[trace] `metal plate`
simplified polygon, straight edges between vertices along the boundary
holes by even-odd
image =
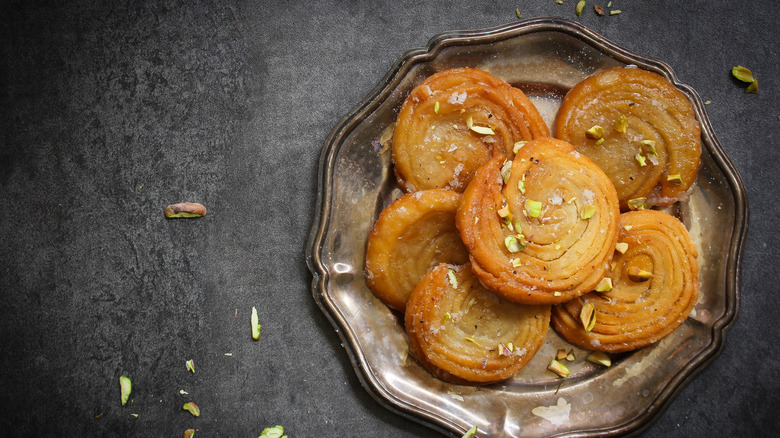
[[[366,99],[340,121],[324,144],[320,161],[318,201],[307,250],[307,263],[313,275],[312,288],[314,299],[339,332],[362,384],[383,406],[452,436],[459,436],[473,425],[478,425],[478,436],[507,437],[576,436],[605,436],[638,432],[659,415],[684,384],[719,354],[738,309],[740,262],[747,226],[747,202],[742,181],[715,136],[698,93],[678,81],[670,67],[663,62],[633,54],[576,23],[561,19],[540,18],[485,31],[446,33],[433,38],[427,48],[407,52]],[[701,168],[689,200],[678,204],[676,212],[688,228],[699,249],[700,298],[688,320],[673,333],[653,346],[616,357],[611,368],[602,368],[585,361],[586,351],[575,349],[576,360],[567,379],[561,381],[545,367],[558,348],[573,348],[551,330],[543,348],[525,369],[507,382],[480,387],[452,385],[434,378],[410,356],[401,319],[375,298],[365,283],[364,258],[367,237],[380,211],[400,194],[394,178],[389,153],[379,154],[372,143],[395,119],[402,102],[411,89],[433,73],[449,68],[465,66],[483,69],[525,90],[550,125],[566,89],[600,69],[629,64],[664,75],[690,99],[702,128],[703,151]]]

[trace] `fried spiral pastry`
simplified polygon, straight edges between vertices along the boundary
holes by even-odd
[[[395,201],[382,211],[369,237],[367,245],[366,262],[367,284],[378,298],[390,307],[403,312],[410,294],[419,281],[428,270],[440,263],[462,264],[468,262],[468,255],[455,226],[455,213],[461,199],[461,194],[452,191],[435,189],[405,195]]]
[[[658,74],[636,68],[619,67],[603,71],[591,76],[574,86],[565,97],[556,119],[554,136],[569,142],[603,169],[615,186],[624,211],[632,207],[628,201],[633,199],[635,204],[672,205],[692,185],[698,172],[701,150],[701,131],[690,102],[674,85]]]
[[[568,303],[554,306],[552,319],[555,330],[568,341],[583,348],[615,353],[635,350],[658,341],[671,332],[685,321],[697,301],[699,285],[698,277],[697,250],[684,225],[675,217],[659,211],[647,210],[624,213],[621,217],[621,228],[619,241],[628,245],[624,254],[617,253],[611,270],[606,277],[611,280],[612,290],[603,293],[591,292]],[[586,302],[593,305],[595,321],[590,331],[586,331],[581,316]]]
[[[440,264],[426,274],[417,286],[409,299],[405,315],[405,325],[409,340],[411,353],[435,376],[448,382],[485,384],[506,379],[512,376],[528,363],[544,342],[549,325],[550,306],[530,306],[508,301],[484,288],[467,264],[459,267],[444,264]]]
[[[444,188],[462,192],[472,177],[475,169],[493,156],[513,156],[513,144],[519,141],[549,135],[549,130],[532,102],[518,89],[484,71],[468,68],[457,68],[436,73],[414,88],[403,104],[398,116],[393,136],[392,153],[396,176],[401,187],[408,192],[436,188]]]
[[[568,143],[551,138],[532,140],[520,149],[512,162],[503,164],[501,157],[493,159],[479,169],[465,192],[456,216],[456,224],[469,251],[473,271],[487,287],[513,301],[529,304],[555,304],[567,301],[592,290],[603,276],[612,258],[618,234],[619,208],[615,189],[603,171]]]

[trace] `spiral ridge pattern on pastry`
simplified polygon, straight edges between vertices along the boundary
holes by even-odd
[[[409,339],[411,353],[435,376],[449,382],[485,384],[506,379],[512,376],[528,363],[544,342],[549,325],[550,306],[532,306],[507,301],[485,288],[471,270],[468,264],[461,266],[441,264],[427,273],[419,283],[409,299],[405,315],[405,326]]]
[[[569,142],[599,165],[609,176],[616,188],[623,210],[629,209],[628,200],[644,198],[654,205],[672,205],[692,185],[698,172],[701,150],[701,131],[691,104],[675,86],[658,74],[636,68],[617,67],[594,74],[574,86],[565,97],[557,115],[555,126],[555,136]],[[603,135],[595,131],[587,133],[596,126],[604,129]]]
[[[392,152],[396,175],[400,186],[407,192],[437,188],[463,191],[473,175],[474,170],[493,156],[511,156],[513,145],[518,141],[549,135],[549,130],[535,107],[522,91],[484,71],[468,68],[456,68],[434,74],[412,90],[404,102],[399,113],[393,135]],[[469,127],[489,128],[492,134],[481,133]]]
[[[462,264],[468,261],[468,255],[455,226],[455,213],[462,195],[453,191],[433,189],[404,195],[383,210],[373,228],[367,243],[366,263],[367,283],[375,295],[393,309],[404,311],[407,299],[418,282],[428,270],[440,263]]]
[[[469,251],[474,272],[486,286],[510,300],[530,304],[558,304],[590,291],[603,276],[612,257],[618,233],[619,207],[615,190],[606,175],[592,162],[566,142],[551,138],[532,140],[521,148],[509,166],[500,158],[493,159],[479,169],[466,191],[456,217],[456,224]],[[538,203],[538,217],[529,214],[529,203]],[[513,235],[522,248],[509,246]]]
[[[577,299],[554,307],[552,322],[557,332],[570,342],[583,348],[611,352],[622,352],[634,350],[654,343],[670,333],[685,321],[697,301],[699,285],[698,277],[697,250],[684,225],[677,218],[659,211],[648,210],[623,213],[619,241],[629,244],[624,254],[616,253],[613,266],[607,276],[612,281],[612,290],[607,292],[591,292]],[[591,331],[586,331],[580,318],[580,313],[585,303],[592,303],[595,310],[595,324]],[[644,278],[636,278],[637,269],[649,274]]]

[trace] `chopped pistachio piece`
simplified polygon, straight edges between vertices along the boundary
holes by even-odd
[[[474,125],[472,116],[468,116],[467,121],[467,127],[471,130],[479,134],[486,135],[494,135],[495,133],[490,127],[486,127]]]
[[[512,353],[510,349],[504,344],[499,342],[498,347],[499,356],[505,356],[509,357]]]
[[[586,5],[586,1],[584,0],[580,0],[577,4],[575,8],[575,11],[578,17],[580,17],[582,13],[582,12]]]
[[[508,205],[505,205],[497,211],[498,215],[503,218],[510,218],[510,222],[511,220],[511,213],[509,210]]]
[[[253,340],[257,341],[260,339],[261,331],[261,325],[259,324],[259,320],[257,310],[253,305],[251,316],[251,331]]]
[[[645,157],[640,154],[637,154],[635,157],[636,161],[639,163],[640,167],[642,167],[646,166],[646,161]]]
[[[607,354],[603,352],[599,351],[595,351],[586,357],[586,361],[587,360],[593,363],[607,367],[611,367],[611,360]]]
[[[597,145],[602,145],[600,144],[604,143],[605,139],[603,138],[599,139],[596,142]]]
[[[705,105],[710,105],[712,103],[711,100],[707,100],[706,102],[705,100]]]
[[[647,150],[648,152],[649,153],[653,155],[657,155],[657,152],[655,146],[655,141],[651,140],[642,140],[641,142],[641,146],[643,150]]]
[[[510,160],[506,160],[503,164],[501,169],[500,172],[503,180],[505,184],[507,183],[511,175],[512,161]]]
[[[732,68],[732,74],[735,78],[739,80],[747,83],[751,83],[755,81],[755,79],[751,70],[743,66],[737,65]]]
[[[477,431],[478,431],[478,427],[479,426],[475,425],[465,433],[462,437],[463,438],[470,438],[474,437]]]
[[[566,360],[572,362],[575,360],[575,355],[573,354],[573,350],[570,350],[568,354],[567,355]]]
[[[627,131],[627,122],[628,122],[627,118],[623,115],[621,115],[615,125],[615,129],[617,132],[626,133]]]
[[[681,175],[679,174],[675,174],[671,175],[667,175],[667,181],[671,183],[676,185],[680,185],[682,184]]]
[[[439,113],[440,105],[439,101],[436,101],[434,105],[434,113],[437,114]]]
[[[139,414],[135,413],[131,413],[133,414],[129,414],[135,418],[138,418],[139,416]]]
[[[621,254],[625,254],[628,248],[628,243],[624,242],[618,242],[616,245],[616,251],[620,252]]]
[[[600,292],[607,292],[611,291],[613,287],[611,278],[607,277],[605,277],[601,279],[601,281],[595,286],[595,291]]]
[[[633,227],[632,225],[626,225],[623,227],[626,231],[630,231]]]
[[[603,8],[599,5],[594,5],[594,10],[599,16],[603,16],[605,12]]]
[[[195,434],[195,430],[193,429],[188,429],[184,431],[183,438],[193,438]]]
[[[643,282],[649,280],[653,276],[652,272],[638,268],[638,267],[633,266],[628,269],[627,275],[630,279],[635,282]]]
[[[745,93],[754,93],[752,94],[758,93],[758,84],[757,80],[755,80],[746,88]]]
[[[569,377],[570,371],[567,367],[557,360],[553,359],[548,365],[547,369],[553,372],[562,378]]]
[[[522,261],[518,258],[515,258],[511,260],[511,265],[514,267],[518,267],[522,265]]]
[[[521,19],[522,17],[521,13],[519,9],[520,8],[516,8],[516,11],[515,12],[518,19]]]
[[[563,0],[556,0],[556,3],[559,4],[563,4]]]
[[[590,332],[595,325],[596,321],[596,317],[595,306],[590,302],[586,302],[581,309],[580,314],[580,320],[586,332]]]
[[[450,283],[452,287],[457,289],[459,284],[457,277],[453,269],[448,269],[447,275],[448,277],[449,283]]]
[[[628,205],[631,210],[645,210],[647,206],[646,205],[645,203],[646,199],[645,197],[640,197],[638,198],[634,198],[627,201]]]
[[[192,372],[194,375],[195,371],[194,363],[193,359],[189,359],[191,360],[187,360],[185,364],[187,370]]]
[[[513,235],[510,235],[505,238],[504,242],[507,249],[510,253],[516,253],[526,248],[525,247],[524,242]]]
[[[607,5],[607,6],[609,9],[612,5],[612,1],[609,1]]]
[[[580,215],[582,220],[586,220],[592,218],[594,214],[595,214],[597,210],[596,206],[589,204],[588,204],[581,210]]]
[[[617,15],[623,12],[620,10],[611,10],[609,14],[611,16]]]
[[[122,406],[126,405],[132,390],[132,384],[131,379],[123,375],[119,377],[120,391],[121,404]]]
[[[285,438],[283,426],[277,425],[276,426],[265,428],[262,432],[259,438]]]
[[[528,143],[527,141],[517,141],[519,142],[515,142],[513,146],[513,151],[516,155],[518,152],[524,145]]]
[[[601,126],[597,125],[593,125],[590,129],[586,130],[585,136],[589,139],[597,140],[603,138],[605,134],[605,129]]]
[[[451,318],[451,314],[448,312],[447,311],[442,319],[442,323],[447,323]]]
[[[559,361],[564,359],[567,357],[567,353],[565,349],[558,349],[556,355],[555,359]]]
[[[528,199],[525,204],[526,210],[528,217],[535,218],[539,217],[541,213],[542,202],[538,201],[535,201]]]
[[[524,180],[520,180],[519,182],[518,180],[518,190],[522,193],[520,194],[525,194],[525,182]]]
[[[200,410],[198,406],[193,402],[188,402],[183,405],[183,410],[185,410],[192,414],[192,415],[196,417],[200,416]]]

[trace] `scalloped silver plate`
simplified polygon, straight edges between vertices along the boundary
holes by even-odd
[[[307,263],[313,276],[312,289],[314,299],[342,337],[351,361],[364,387],[379,403],[393,411],[452,436],[459,436],[476,424],[479,436],[504,437],[580,436],[620,435],[639,432],[660,414],[680,389],[719,354],[738,311],[740,263],[747,226],[747,200],[741,179],[716,138],[699,96],[692,88],[680,83],[668,64],[629,52],[575,22],[561,19],[540,18],[494,29],[446,33],[433,38],[426,49],[411,50],[399,59],[370,95],[340,121],[324,143],[320,160],[318,198],[307,249]],[[467,66],[486,70],[525,90],[550,124],[564,94],[571,86],[600,69],[629,64],[664,75],[690,99],[702,128],[703,149],[701,169],[690,198],[678,206],[677,213],[688,228],[699,249],[700,298],[688,320],[670,336],[652,346],[616,358],[611,368],[601,368],[584,360],[587,352],[574,348],[577,359],[571,366],[571,376],[562,381],[545,369],[557,348],[573,348],[551,331],[543,348],[525,369],[507,382],[481,387],[450,385],[431,376],[408,353],[407,340],[399,317],[375,298],[365,284],[364,262],[366,239],[380,211],[400,194],[394,179],[389,153],[379,154],[371,144],[395,119],[402,102],[411,89],[433,73],[449,68]]]

